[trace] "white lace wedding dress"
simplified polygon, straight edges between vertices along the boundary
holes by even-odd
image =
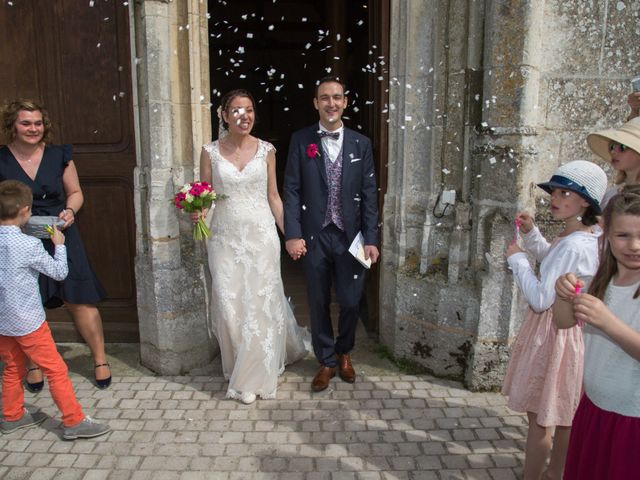
[[[224,194],[229,197],[217,202],[213,211],[210,226],[212,233],[207,246],[212,282],[211,304],[213,331],[218,340],[221,351],[223,374],[229,381],[227,397],[240,398],[242,393],[251,393],[263,398],[275,398],[278,377],[284,370],[284,365],[304,357],[308,351],[303,340],[309,335],[306,330],[298,326],[283,289],[280,260],[281,247],[274,220],[267,198],[267,153],[275,148],[270,143],[259,140],[258,149],[253,159],[240,171],[220,154],[217,140],[203,147],[211,157],[213,186],[218,194]]]

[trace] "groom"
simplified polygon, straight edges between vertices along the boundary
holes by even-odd
[[[379,256],[377,245],[378,233],[377,189],[371,143],[368,138],[343,126],[342,115],[347,105],[344,84],[336,77],[325,77],[319,81],[315,91],[314,105],[319,114],[319,122],[294,133],[291,138],[284,180],[284,214],[286,250],[295,261],[302,256],[309,301],[313,349],[321,366],[311,385],[312,391],[321,391],[327,388],[337,369],[340,376],[346,382],[353,383],[356,377],[349,354],[355,344],[355,334],[359,313],[358,306],[362,296],[365,279],[365,269],[349,252],[349,246],[360,231],[363,236],[365,257],[375,263]],[[337,338],[335,338],[329,311],[332,281],[334,281],[337,300],[340,306]]]

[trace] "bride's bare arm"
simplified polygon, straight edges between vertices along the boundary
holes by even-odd
[[[200,181],[209,182],[207,183],[212,184],[212,176],[211,161],[209,153],[203,147],[202,149],[200,159]],[[206,217],[208,210],[205,209],[202,213],[196,212],[189,215],[191,219],[195,224],[200,216]]]
[[[209,154],[205,148],[202,148],[200,159],[200,180],[205,181],[211,184],[212,182],[212,175],[211,162]]]
[[[277,185],[276,168],[276,160],[274,151],[270,151],[267,156],[268,190],[268,202],[276,223],[281,232],[284,233],[283,203],[279,194]]]

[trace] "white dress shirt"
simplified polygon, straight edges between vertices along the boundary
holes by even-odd
[[[40,239],[23,234],[18,226],[0,225],[0,335],[13,337],[22,336],[32,333],[40,327],[46,318],[39,289],[38,278],[40,272],[56,280],[61,281],[67,276],[68,272],[66,249],[65,245],[56,245],[54,258],[45,249]]]
[[[324,151],[328,154],[329,158],[332,163],[336,160],[339,153],[342,148],[344,137],[344,123],[339,128],[331,132],[339,132],[339,137],[337,140],[330,137],[322,137],[321,140]],[[330,132],[320,124],[319,125],[319,130],[321,131]]]

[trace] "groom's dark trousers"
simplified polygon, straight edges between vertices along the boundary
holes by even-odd
[[[365,278],[365,268],[355,260],[348,250],[350,244],[345,233],[332,223],[321,230],[303,258],[303,262],[308,296],[314,353],[322,365],[332,367],[336,366],[336,354],[347,354],[354,348],[356,328],[359,316],[359,304],[362,296]],[[331,283],[335,286],[336,300],[340,307],[338,326],[338,335],[334,342],[334,332],[330,316]]]

